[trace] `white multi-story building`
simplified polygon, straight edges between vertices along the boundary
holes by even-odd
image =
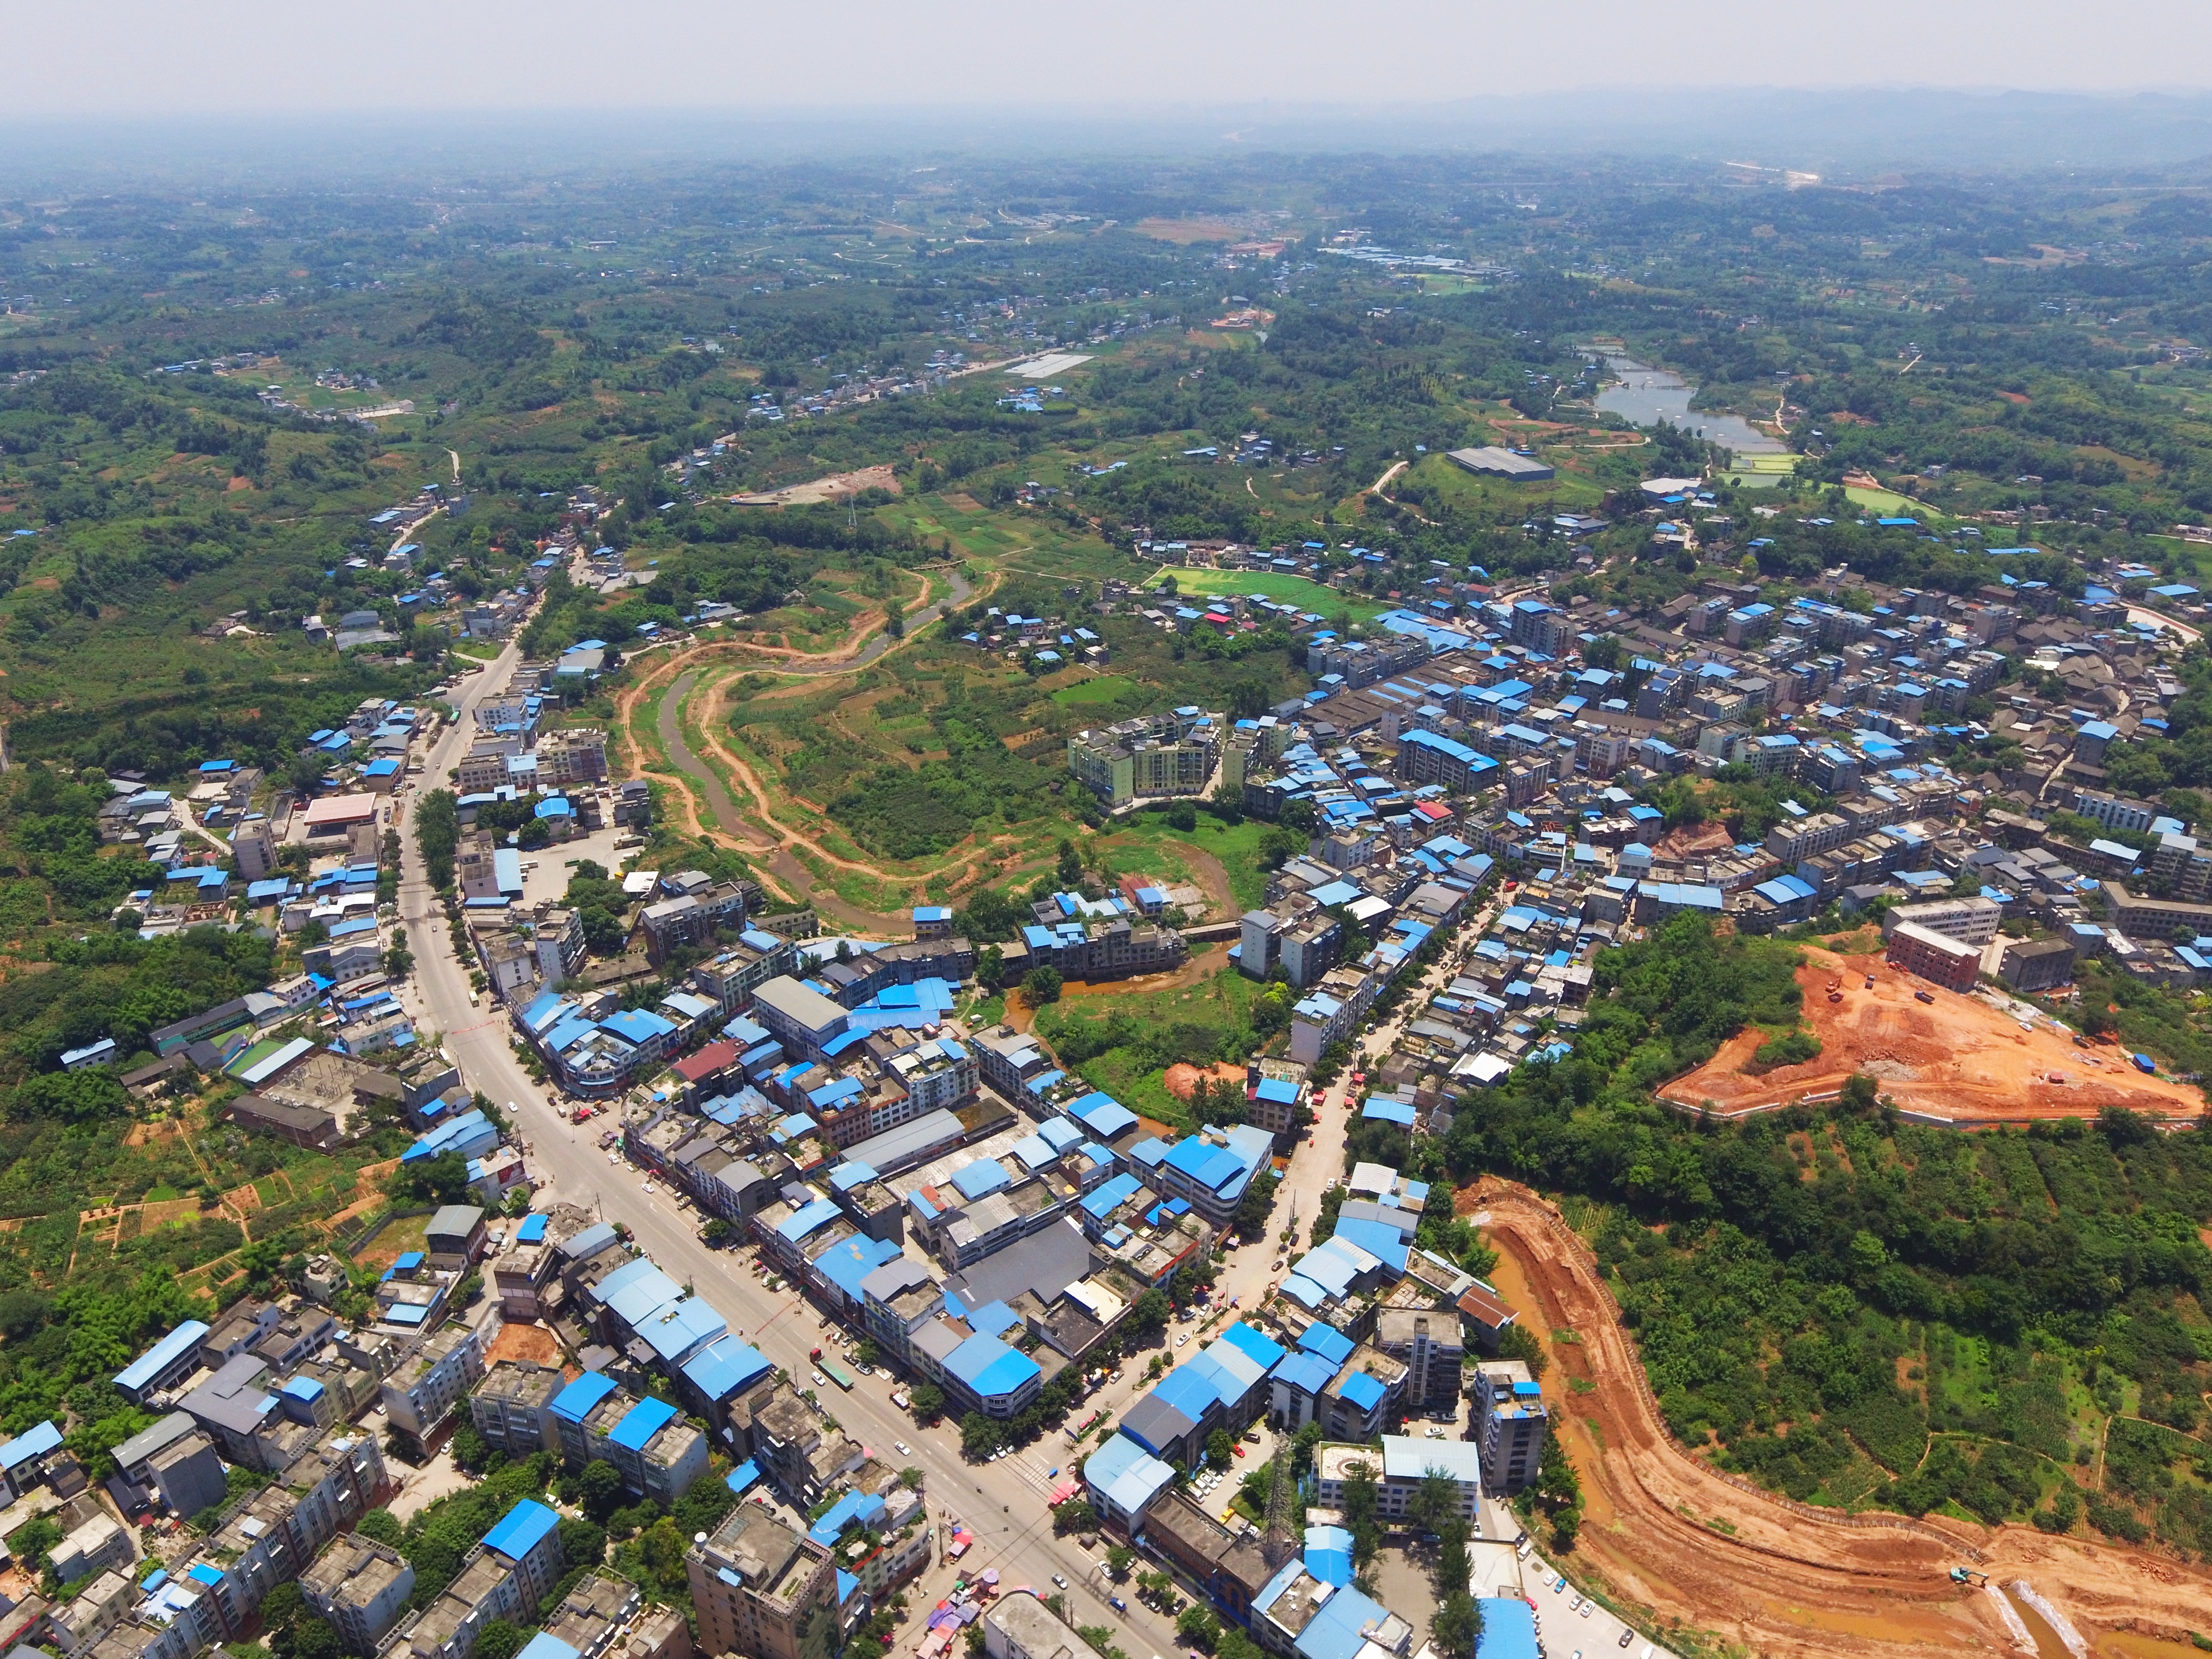
[[[456,1323],[432,1334],[381,1383],[381,1399],[392,1425],[421,1441],[441,1424],[484,1372],[481,1336],[473,1328]]]

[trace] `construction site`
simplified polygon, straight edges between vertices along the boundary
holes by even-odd
[[[2197,1087],[2141,1071],[2122,1048],[2090,1042],[2027,1007],[1997,995],[1956,992],[1891,967],[1881,955],[1840,955],[1809,946],[1796,977],[1803,994],[1802,1020],[1821,1045],[1819,1055],[1798,1064],[1761,1068],[1754,1054],[1771,1033],[1751,1027],[1724,1043],[1705,1064],[1660,1088],[1662,1100],[1726,1118],[1832,1096],[1856,1073],[1875,1078],[1882,1094],[1914,1119],[1970,1127],[2094,1115],[2112,1105],[2165,1118],[2197,1118],[2205,1108]]]
[[[1737,1650],[1795,1659],[1954,1659],[1960,1652],[2084,1659],[2093,1653],[2150,1656],[2193,1653],[2189,1632],[2212,1629],[2212,1577],[2160,1555],[2012,1525],[1990,1528],[1960,1520],[1814,1508],[1767,1492],[1694,1457],[1672,1437],[1593,1256],[1551,1206],[1519,1184],[1488,1177],[1457,1194],[1456,1206],[1501,1253],[1492,1280],[1538,1340],[1564,1387],[1554,1393],[1553,1427],[1582,1480],[1585,1518],[1576,1549],[1560,1562],[1581,1589],[1595,1591],[1679,1650]]]

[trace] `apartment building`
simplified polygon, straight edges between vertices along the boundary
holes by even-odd
[[[1460,1516],[1474,1520],[1484,1483],[1480,1446],[1471,1442],[1384,1435],[1381,1451],[1365,1443],[1325,1443],[1316,1449],[1314,1466],[1321,1504],[1341,1510],[1345,1486],[1356,1465],[1364,1465],[1376,1481],[1377,1513],[1387,1521],[1406,1518],[1416,1495],[1428,1478],[1441,1475],[1453,1488]]]
[[[1462,1368],[1466,1354],[1462,1328],[1456,1313],[1419,1309],[1387,1307],[1377,1312],[1373,1346],[1408,1367],[1404,1397],[1408,1410],[1451,1408],[1461,1396]]]
[[[405,1613],[415,1581],[414,1568],[394,1550],[356,1534],[348,1534],[332,1540],[299,1577],[300,1589],[310,1606],[336,1630],[349,1654],[373,1654],[385,1636]]]
[[[1982,946],[1995,938],[2002,915],[2002,907],[1991,899],[1977,896],[1901,906],[1883,917],[1884,937],[1891,936],[1899,927],[1909,924],[1969,945]]]
[[[379,1651],[380,1659],[468,1659],[484,1626],[496,1620],[534,1624],[538,1606],[557,1584],[564,1567],[556,1512],[531,1499],[519,1501],[465,1557],[455,1579],[429,1607],[397,1628]]]
[[[1051,966],[1068,978],[1095,981],[1170,970],[1181,963],[1188,952],[1183,937],[1174,929],[1151,923],[1137,924],[1123,916],[1102,924],[1068,921],[1052,927],[1035,923],[1021,929],[1021,937],[1001,947],[1004,970],[1010,982],[1037,966]]]
[[[504,1360],[490,1366],[469,1397],[471,1424],[489,1445],[518,1459],[541,1449],[557,1449],[557,1437],[550,1431],[552,1402],[566,1386],[562,1370],[528,1361]]]
[[[1962,992],[1972,990],[1980,972],[1981,948],[1911,922],[1895,922],[1893,917],[1885,919],[1886,948],[1888,959],[1900,968],[1952,990]]]
[[[537,749],[538,775],[540,786],[599,785],[607,781],[605,732],[592,728],[566,728],[549,733],[540,739]]]
[[[422,1442],[441,1425],[465,1394],[484,1374],[482,1340],[475,1328],[453,1323],[434,1333],[404,1358],[381,1386],[381,1400],[392,1426]]]
[[[829,1551],[791,1528],[769,1509],[740,1503],[703,1543],[695,1543],[685,1558],[702,1650],[709,1655],[743,1654],[752,1659],[801,1659],[801,1644],[817,1613],[834,1615],[835,1566]]]
[[[1473,1381],[1474,1411],[1483,1484],[1501,1497],[1519,1492],[1536,1480],[1549,1419],[1539,1386],[1522,1360],[1486,1360],[1477,1363]]]
[[[1222,723],[1202,709],[1185,708],[1170,714],[1123,721],[1109,727],[1079,730],[1068,738],[1067,758],[1070,773],[1112,811],[1141,799],[1203,793],[1212,778],[1221,751]]]

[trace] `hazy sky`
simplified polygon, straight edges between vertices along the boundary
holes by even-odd
[[[12,70],[6,115],[331,112],[368,109],[666,108],[744,110],[874,105],[1024,108],[1066,105],[1412,102],[1619,86],[1923,86],[2108,89],[2212,87],[2212,5],[2189,0],[1873,0],[1813,5],[1721,0],[1278,0],[1262,5],[1207,0],[975,0],[951,5],[899,0],[2,0],[0,29]]]

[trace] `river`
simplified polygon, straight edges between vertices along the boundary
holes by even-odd
[[[1606,364],[1614,380],[1601,392],[1595,402],[1600,410],[1619,415],[1638,427],[1653,427],[1663,421],[1740,454],[1783,453],[1787,446],[1734,415],[1692,412],[1689,406],[1698,390],[1673,373],[1645,366],[1624,356],[1608,356]]]

